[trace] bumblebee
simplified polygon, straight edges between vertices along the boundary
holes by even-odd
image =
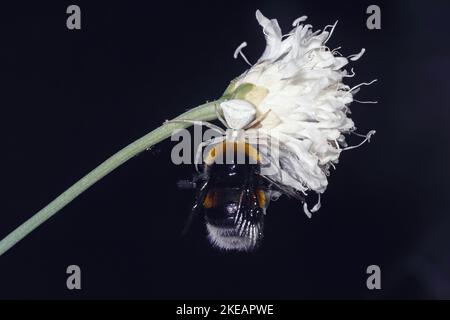
[[[212,245],[221,249],[239,251],[253,251],[260,245],[263,235],[264,219],[271,195],[270,184],[260,175],[261,165],[260,156],[257,150],[247,142],[233,142],[223,141],[210,149],[205,158],[203,168],[195,179],[195,185],[197,193],[191,216],[200,216],[204,219],[209,240]]]

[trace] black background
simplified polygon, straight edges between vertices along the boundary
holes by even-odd
[[[0,258],[0,299],[38,298],[179,298],[277,299],[332,298],[450,298],[449,134],[448,130],[450,91],[448,76],[450,69],[448,30],[449,3],[442,1],[334,1],[313,0],[244,2],[227,0],[222,2],[174,1],[96,2],[17,2],[13,5],[2,4],[0,12],[0,78],[2,189],[0,217],[0,237],[4,236],[114,152],[186,109],[219,97],[229,81],[248,68],[243,61],[231,58],[235,48],[243,41],[247,41],[246,55],[252,62],[258,59],[265,45],[262,32],[253,15],[258,7],[268,17],[278,19],[285,33],[294,19],[305,14],[317,30],[339,19],[339,23],[329,44],[331,48],[342,46],[341,52],[348,55],[367,48],[367,54],[353,65],[358,75],[347,83],[352,85],[378,78],[378,84],[363,88],[357,99],[379,101],[378,105],[352,104],[352,116],[361,132],[376,128],[377,134],[369,145],[342,155],[338,169],[332,173],[321,211],[310,221],[303,213],[299,202],[284,198],[271,204],[266,221],[265,239],[262,248],[254,254],[228,254],[209,248],[202,223],[198,222],[186,239],[180,236],[194,197],[193,192],[177,189],[176,182],[193,174],[192,166],[174,166],[170,159],[171,142],[165,142],[133,159],[101,181]],[[73,263],[82,268],[82,291],[69,291],[66,287],[66,267]],[[369,291],[366,287],[366,267],[373,263],[382,268],[382,291]],[[71,4],[80,5],[82,14],[82,30],[71,31],[66,28],[66,7]],[[382,12],[382,29],[373,31],[366,29],[366,7],[378,3]]]

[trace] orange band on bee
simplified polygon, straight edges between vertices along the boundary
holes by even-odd
[[[261,157],[258,151],[251,145],[245,142],[223,142],[216,145],[209,151],[208,155],[205,159],[205,164],[209,165],[213,164],[217,157],[222,156],[227,153],[228,150],[232,150],[236,155],[236,152],[245,152],[245,155],[252,159],[257,163],[261,163]]]
[[[256,192],[259,206],[261,208],[265,208],[266,204],[266,198],[264,190],[260,189],[259,188]]]
[[[206,196],[203,202],[203,206],[205,209],[209,209],[215,207],[216,203],[216,192],[212,191],[210,191]]]

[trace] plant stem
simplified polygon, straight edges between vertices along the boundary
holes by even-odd
[[[97,167],[82,178],[42,209],[35,214],[0,241],[0,256],[29,234],[31,232],[55,214],[95,183],[112,171],[136,155],[146,150],[152,146],[170,137],[174,130],[190,127],[190,123],[166,123],[127,146],[106,160]],[[184,113],[175,119],[206,121],[210,121],[217,118],[215,106],[222,101],[222,98],[215,101],[203,104]]]

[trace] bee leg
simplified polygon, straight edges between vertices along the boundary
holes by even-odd
[[[193,176],[192,181],[196,184],[198,184],[200,182],[204,182],[206,181],[208,176],[207,173],[203,172],[199,173],[198,173]]]
[[[179,189],[189,190],[190,189],[196,189],[198,185],[204,183],[207,179],[207,175],[205,172],[201,172],[193,175],[192,179],[186,179],[178,180],[176,184]]]
[[[194,220],[194,217],[195,219],[197,215],[196,214],[194,211],[190,211],[192,212],[190,213],[183,229],[181,233],[182,238],[183,237],[186,236],[192,225]]]
[[[198,215],[200,209],[207,194],[208,190],[209,180],[206,180],[203,184],[199,191],[199,193],[193,206],[185,225],[181,234],[183,236],[185,236],[191,227],[194,220]]]

